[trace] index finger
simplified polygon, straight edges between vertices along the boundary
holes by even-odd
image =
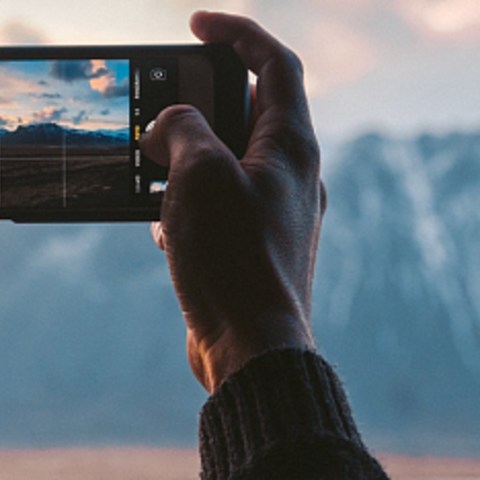
[[[194,14],[191,19],[191,27],[196,36],[206,43],[221,43],[231,45],[247,67],[259,77],[258,94],[259,109],[263,110],[271,106],[287,107],[289,109],[300,109],[303,115],[306,109],[306,101],[303,83],[303,70],[301,62],[293,52],[252,20],[244,17],[226,14],[201,11]]]

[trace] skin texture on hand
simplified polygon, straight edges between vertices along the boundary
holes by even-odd
[[[310,118],[303,85],[302,65],[295,55],[250,19],[219,13],[198,12],[191,19],[191,29],[202,41],[231,44],[246,66],[258,76],[253,92],[252,129],[245,157],[239,160],[214,134],[201,114],[192,107],[179,105],[169,107],[159,114],[154,129],[142,138],[142,149],[147,156],[158,163],[170,167],[168,187],[163,200],[160,224],[152,224],[153,238],[166,253],[172,279],[187,326],[187,353],[193,372],[210,393],[252,357],[272,348],[285,347],[314,348],[310,324],[311,287],[321,222],[325,208],[325,190],[320,180],[320,155]]]

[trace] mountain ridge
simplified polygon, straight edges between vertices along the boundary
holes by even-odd
[[[113,130],[100,129],[91,131],[66,127],[61,126],[54,122],[46,122],[44,123],[34,123],[26,125],[19,125],[15,130],[11,131],[4,129],[0,129],[0,138],[3,145],[32,145],[55,146],[60,145],[65,141],[72,146],[109,146],[125,144],[129,143],[129,128]]]
[[[420,135],[408,140],[374,134],[364,135],[348,143],[332,160],[338,165],[327,182],[330,198],[320,249],[317,278],[328,276],[329,282],[318,281],[316,314],[324,320],[316,329],[318,338],[328,338],[325,347],[346,373],[348,385],[361,419],[383,438],[387,435],[381,423],[396,426],[396,444],[415,445],[414,453],[421,449],[415,439],[430,431],[432,447],[445,454],[455,447],[441,437],[446,431],[455,436],[462,435],[471,446],[479,439],[472,425],[480,426],[480,415],[474,406],[480,395],[480,304],[475,293],[480,288],[480,252],[477,245],[480,234],[480,217],[475,206],[480,204],[480,176],[474,176],[480,162],[480,133],[475,132],[460,134],[442,136]]]

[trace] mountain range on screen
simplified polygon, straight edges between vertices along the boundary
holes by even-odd
[[[52,122],[48,123],[34,123],[27,125],[21,125],[12,131],[5,129],[0,129],[0,140],[3,145],[41,145],[45,146],[54,145],[60,145],[65,140],[68,145],[73,146],[110,146],[128,144],[129,140],[129,128],[110,130],[86,130],[64,127]]]

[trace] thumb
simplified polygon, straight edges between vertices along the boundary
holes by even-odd
[[[188,238],[196,238],[201,231],[204,238],[206,225],[211,220],[213,211],[225,206],[234,191],[242,184],[243,172],[235,156],[214,133],[201,113],[193,107],[185,105],[176,105],[163,110],[158,116],[154,127],[142,137],[141,146],[143,153],[153,161],[169,168],[167,189],[162,200],[161,213],[162,222],[161,227],[157,225],[153,231],[155,241],[160,248],[167,249],[170,239],[184,236],[186,230],[190,230]]]
[[[177,175],[179,170],[188,170],[192,165],[205,158],[222,156],[224,160],[229,159],[233,162],[234,158],[232,153],[215,134],[202,114],[195,108],[189,105],[174,105],[163,110],[158,116],[152,129],[143,135],[140,144],[143,153],[151,160],[159,164],[170,168],[170,176],[174,171]]]

